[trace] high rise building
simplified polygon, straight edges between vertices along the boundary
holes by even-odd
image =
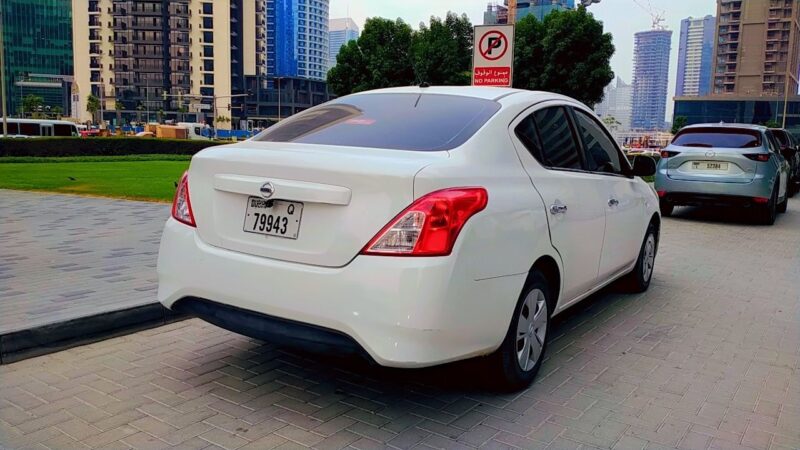
[[[718,20],[713,85],[713,95],[760,96],[782,96],[787,92],[793,95],[798,92],[798,73],[800,69],[800,3],[796,0],[718,0],[717,7]]]
[[[92,116],[87,110],[88,95],[99,97],[103,112],[121,109],[129,116],[135,114],[139,120],[152,120],[169,111],[194,114],[208,121],[215,121],[218,128],[224,129],[236,124],[233,119],[241,114],[241,101],[230,96],[244,91],[244,76],[266,76],[265,10],[262,3],[251,0],[126,0],[72,0],[72,19],[75,83],[73,89],[77,117],[83,121],[92,120]],[[111,116],[104,115],[104,119],[114,121],[113,111]]]
[[[3,16],[2,28],[4,47],[4,73],[6,77],[6,105],[9,115],[31,114],[23,109],[23,98],[28,95],[34,95],[42,98],[43,113],[56,108],[60,109],[62,114],[68,115],[70,84],[73,68],[70,0],[2,0]]]
[[[507,24],[509,15],[508,0],[506,0],[504,4],[495,2],[488,3],[484,14],[483,25]]]
[[[328,55],[329,51],[328,38],[329,0],[266,0],[268,37],[267,38],[267,76],[271,78],[296,77],[314,80],[325,80],[328,69]]]
[[[515,5],[514,12],[515,21],[518,21],[528,15],[534,15],[537,19],[541,21],[549,14],[554,11],[573,9],[575,8],[575,0],[533,0],[527,1],[521,0],[517,0]]]
[[[355,40],[359,37],[359,29],[352,18],[344,18],[330,19],[328,35],[329,37],[329,51],[328,70],[336,65],[336,59],[341,47],[350,41]]]
[[[541,21],[549,14],[554,11],[561,11],[575,8],[575,0],[503,0],[502,3],[494,1],[487,4],[487,8],[484,12],[484,17],[483,21],[484,25],[513,23],[520,20],[524,17],[532,15]]]
[[[613,118],[615,122],[609,125],[613,133],[631,130],[632,97],[632,85],[624,82],[619,76],[616,80],[609,84],[604,90],[604,96],[602,102],[596,105],[595,112],[602,118]]]
[[[709,15],[702,18],[687,18],[682,20],[681,24],[676,91],[676,96],[704,96],[710,94],[711,90],[713,59],[714,39],[716,31],[716,20],[714,16]]]
[[[672,30],[655,29],[646,31],[635,33],[633,90],[632,99],[632,129],[655,130],[664,128],[665,120]]]

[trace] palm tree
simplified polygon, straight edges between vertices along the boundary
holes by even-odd
[[[116,102],[115,100],[116,121],[116,125],[121,131],[122,123],[122,119],[121,115],[123,108],[124,110],[124,105],[121,101],[117,100]]]
[[[98,97],[92,94],[90,94],[87,99],[87,105],[86,107],[88,112],[92,115],[92,119],[95,123],[99,123],[96,116],[98,111],[100,110],[100,101]]]

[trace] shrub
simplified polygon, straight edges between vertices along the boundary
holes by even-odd
[[[32,138],[28,139],[10,138],[0,138],[0,157],[16,156],[22,157],[106,156],[153,154],[192,155],[207,147],[223,144],[219,142],[202,140],[159,139],[149,138],[119,137],[66,138],[59,137],[51,138]]]

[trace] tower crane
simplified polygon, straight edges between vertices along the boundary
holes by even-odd
[[[652,20],[652,28],[655,30],[664,30],[667,28],[664,24],[666,11],[664,10],[659,10],[653,7],[651,1],[647,0],[647,7],[639,0],[633,0],[635,4],[636,4],[644,10],[651,16]]]

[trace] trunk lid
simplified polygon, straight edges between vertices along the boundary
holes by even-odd
[[[711,148],[679,146],[671,145],[664,150],[671,152],[678,152],[678,154],[669,158],[666,162],[667,176],[672,179],[683,181],[699,181],[729,183],[750,183],[755,178],[759,163],[749,159],[743,155],[763,152],[760,148]]]
[[[189,174],[190,199],[200,238],[208,244],[230,250],[273,259],[327,267],[340,267],[348,264],[377,232],[413,201],[413,184],[416,173],[433,162],[448,158],[447,151],[425,152],[289,143],[247,141],[242,143],[204,150],[193,158]],[[273,193],[265,202],[262,188],[268,182]],[[273,218],[281,225],[270,234]],[[259,215],[268,216],[266,222]]]

